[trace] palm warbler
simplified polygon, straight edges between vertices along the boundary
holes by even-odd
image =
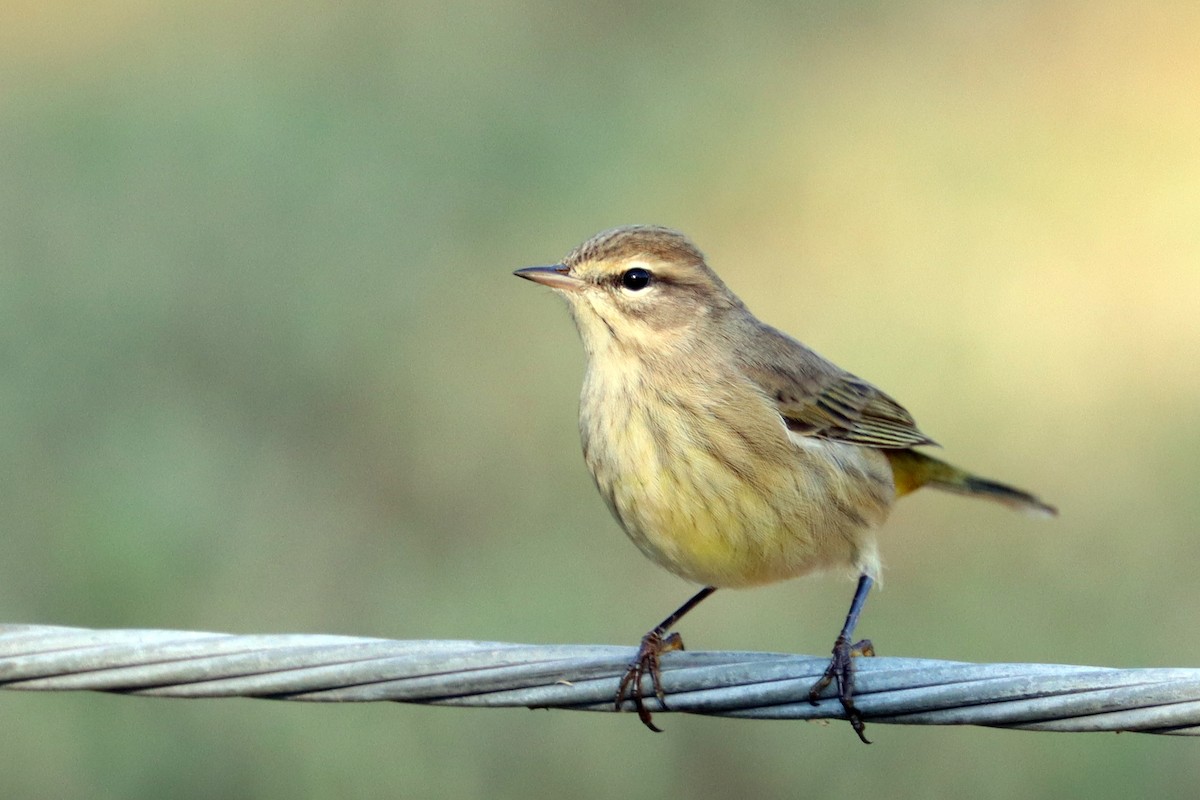
[[[895,498],[925,486],[992,499],[1012,507],[1051,515],[1057,512],[1029,493],[970,474],[912,448],[935,443],[923,434],[905,408],[871,384],[843,370],[785,334],[759,321],[707,265],[701,252],[682,234],[662,227],[633,226],[604,231],[571,251],[558,265],[520,269],[514,274],[552,288],[566,300],[586,351],[587,365],[581,398],[580,427],[585,462],[607,504],[631,540],[651,561],[704,588],[645,636],[616,693],[618,709],[629,698],[644,724],[657,732],[643,698],[642,679],[648,675],[660,705],[666,707],[660,676],[660,654],[683,647],[680,637],[669,632],[678,620],[717,588],[765,584],[829,568],[852,568],[860,579],[827,670],[809,694],[813,703],[833,681],[845,715],[865,743],[863,721],[853,702],[853,655],[874,653],[870,641],[853,642],[852,634],[865,599],[880,570],[875,531],[884,521]]]

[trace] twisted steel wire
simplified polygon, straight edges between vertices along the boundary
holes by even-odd
[[[29,625],[0,625],[0,687],[12,690],[86,690],[166,697],[244,697],[325,702],[393,701],[479,707],[517,707],[612,711],[616,686],[634,653],[634,648],[597,645],[539,645],[447,640],[405,641],[316,634],[245,635],[161,630],[101,630]],[[1200,736],[1200,668],[1121,669],[1047,664],[977,664],[913,658],[877,657],[856,659],[855,702],[866,722],[932,725],[972,725],[1052,731],[1126,731]],[[808,690],[824,670],[829,658],[765,652],[670,652],[662,658],[662,679],[669,711],[760,719],[844,719],[840,703],[831,696],[814,705],[808,702]],[[663,712],[646,681],[647,708]]]

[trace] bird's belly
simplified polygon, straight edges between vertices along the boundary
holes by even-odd
[[[610,428],[598,453],[594,437],[587,458],[600,490],[630,538],[650,559],[687,580],[718,587],[749,586],[777,581],[832,567],[853,567],[873,573],[879,569],[872,530],[884,520],[895,490],[883,455],[871,449],[830,442],[818,442],[802,447],[789,442],[780,425],[779,440],[757,446],[744,432],[706,425],[704,437],[677,425],[664,430],[664,422],[633,411],[619,428]]]

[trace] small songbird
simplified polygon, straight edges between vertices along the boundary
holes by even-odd
[[[1029,493],[973,475],[913,448],[934,445],[900,404],[871,384],[839,368],[798,341],[759,321],[710,269],[700,251],[682,234],[660,226],[627,226],[600,233],[571,251],[558,265],[518,269],[515,275],[548,286],[566,300],[586,352],[587,363],[580,404],[580,429],[585,461],[603,498],[630,539],[651,561],[704,588],[644,636],[615,697],[618,706],[631,699],[643,723],[657,732],[643,700],[642,678],[648,675],[661,706],[666,707],[659,666],[660,654],[683,647],[679,635],[669,631],[685,614],[718,588],[755,586],[832,568],[850,569],[859,576],[851,607],[825,672],[809,693],[813,703],[833,681],[847,718],[864,743],[864,724],[853,702],[853,656],[874,654],[870,641],[853,642],[853,632],[864,601],[881,568],[875,535],[896,498],[924,486],[995,500],[1011,507],[1053,516],[1055,510]]]

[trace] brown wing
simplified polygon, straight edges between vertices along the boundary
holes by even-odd
[[[841,369],[793,339],[770,328],[758,340],[754,354],[746,353],[747,373],[775,403],[787,428],[797,434],[881,448],[904,448],[937,444],[921,432],[910,414],[896,401],[869,383]]]

